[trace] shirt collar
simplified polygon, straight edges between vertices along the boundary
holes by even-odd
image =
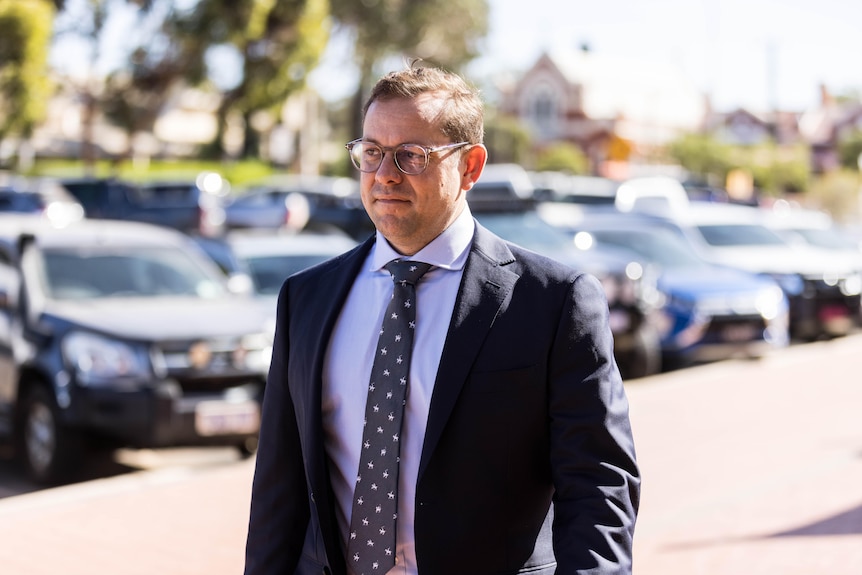
[[[475,229],[475,222],[466,203],[461,213],[451,225],[427,245],[409,259],[428,263],[435,267],[451,270],[458,270],[463,269]],[[380,271],[388,261],[405,257],[395,251],[381,233],[376,231],[376,240],[370,260],[370,271]]]

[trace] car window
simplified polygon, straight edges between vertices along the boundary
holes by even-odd
[[[686,243],[679,241],[679,237],[669,231],[661,230],[596,230],[590,232],[599,242],[630,250],[638,254],[649,262],[659,264],[667,268],[689,268],[702,267],[706,265]]]
[[[764,226],[745,224],[723,224],[721,225],[699,225],[698,229],[707,243],[713,246],[741,246],[752,245],[769,246],[787,245],[779,236]]]
[[[297,254],[292,255],[252,257],[245,260],[254,284],[256,292],[262,295],[277,295],[285,279],[290,275],[324,261],[333,256],[324,254]]]
[[[156,205],[161,207],[192,206],[198,206],[198,193],[197,188],[192,185],[172,185],[161,184],[157,185],[150,185],[133,188],[130,194],[132,200],[141,205]]]
[[[190,258],[178,251],[160,248],[130,248],[122,252],[54,249],[46,252],[44,258],[44,271],[49,297],[57,299],[86,299],[104,297],[147,297],[185,295],[211,297],[224,293],[224,288],[218,280],[211,277]]]
[[[808,244],[829,249],[856,249],[857,247],[850,239],[831,229],[821,229],[800,228],[791,230],[803,238]]]
[[[238,196],[234,201],[234,205],[246,207],[262,207],[260,208],[279,206],[284,207],[286,194],[271,191],[263,193],[254,193],[242,196]]]
[[[16,212],[20,213],[37,212],[43,208],[41,197],[36,194],[11,190],[0,190],[0,212]]]
[[[536,251],[540,251],[544,248],[551,249],[569,248],[571,243],[564,233],[552,227],[543,220],[534,212],[516,212],[512,213],[478,213],[474,214],[483,225],[499,236],[515,243]]]

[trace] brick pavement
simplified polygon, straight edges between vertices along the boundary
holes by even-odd
[[[792,575],[801,574],[862,575],[862,335],[789,349],[758,362],[725,362],[629,383],[633,427],[644,478],[641,510],[635,540],[636,575]]]
[[[793,575],[800,574],[862,575],[862,355],[862,335],[784,351],[760,362],[725,362],[627,383],[638,452],[644,476],[643,499],[635,542],[635,575]],[[171,467],[0,499],[0,573],[7,575],[233,575],[241,573],[253,462],[246,461],[199,467]]]

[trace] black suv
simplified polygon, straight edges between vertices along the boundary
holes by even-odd
[[[111,178],[87,178],[62,180],[62,185],[81,203],[87,218],[139,221],[168,227],[186,233],[211,237],[220,235],[224,230],[225,215],[223,206],[226,184],[216,173],[204,173],[194,180],[134,183]]]
[[[14,445],[34,480],[53,484],[70,479],[89,447],[207,445],[234,445],[247,455],[255,451],[259,420],[259,407],[271,353],[271,327],[266,311],[248,295],[235,294],[228,290],[225,277],[193,241],[182,233],[142,223],[85,220],[57,229],[38,216],[0,215],[0,436],[16,438]]]

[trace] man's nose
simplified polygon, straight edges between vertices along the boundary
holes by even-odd
[[[378,182],[383,183],[387,183],[395,181],[400,181],[404,174],[400,171],[395,163],[395,151],[388,151],[383,154],[380,166],[378,168],[375,176]]]

